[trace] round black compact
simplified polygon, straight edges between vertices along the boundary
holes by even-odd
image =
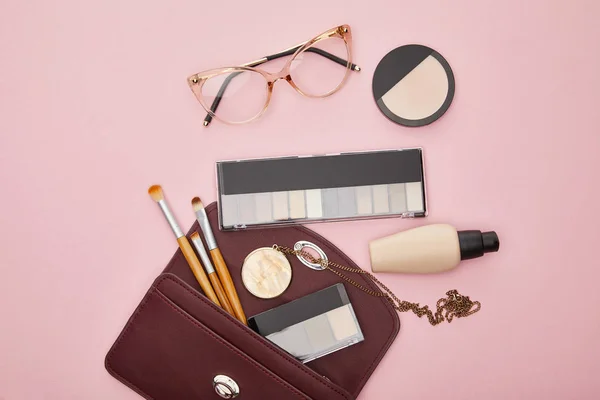
[[[455,89],[455,80],[451,67],[444,57],[436,51],[423,45],[411,44],[396,48],[387,54],[379,63],[375,71],[373,79],[373,94],[377,105],[384,115],[392,121],[405,126],[415,127],[427,125],[437,120],[446,112],[453,100]]]

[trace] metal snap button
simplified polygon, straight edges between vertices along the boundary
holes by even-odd
[[[213,378],[213,387],[215,391],[221,398],[226,399],[232,399],[238,396],[240,392],[239,386],[234,380],[227,376],[223,375],[218,375]]]

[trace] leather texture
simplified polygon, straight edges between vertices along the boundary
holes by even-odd
[[[365,341],[305,364],[301,363],[209,301],[202,293],[182,253],[178,250],[164,271],[155,281],[127,323],[106,357],[105,364],[110,374],[147,399],[168,400],[192,399],[220,400],[212,385],[213,378],[220,374],[227,375],[236,381],[240,388],[240,400],[282,399],[348,400],[355,399],[394,340],[400,328],[399,316],[386,300],[368,295],[348,283],[344,283],[365,337]],[[303,265],[296,257],[288,256],[293,270],[292,282],[287,290],[278,298],[265,300],[254,297],[242,285],[240,272],[243,261],[250,252],[260,247],[271,247],[274,243],[292,248],[296,241],[307,240],[319,246],[332,261],[353,267],[358,267],[335,246],[319,235],[303,226],[229,232],[213,231],[218,243],[247,316],[251,316],[340,282],[336,275],[328,271],[315,271]],[[213,227],[218,227],[216,206],[214,202],[206,210]],[[353,279],[367,287],[378,290],[368,279],[353,274]],[[187,235],[199,230],[196,222]]]

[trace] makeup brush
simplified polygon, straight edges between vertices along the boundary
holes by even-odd
[[[158,185],[153,185],[148,190],[148,192],[154,201],[157,202],[177,239],[180,248],[192,271],[205,295],[216,304],[221,307],[221,305],[208,279],[204,270],[186,237],[181,230],[177,223],[164,198],[162,188]]]
[[[229,314],[234,315],[234,311],[224,291],[223,287],[207,253],[198,232],[193,232],[190,238],[194,247],[199,255],[214,290],[222,306]]]
[[[247,321],[237,293],[230,274],[215,239],[204,207],[199,197],[195,197],[192,201],[193,208],[195,212],[199,225],[203,233],[218,276],[222,283],[228,298],[234,311],[236,318],[241,322],[247,325]]]

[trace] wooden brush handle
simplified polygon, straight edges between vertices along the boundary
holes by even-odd
[[[215,269],[222,284],[232,307],[236,318],[247,326],[247,321],[237,293],[230,274],[220,251],[218,247],[210,251],[213,261]]]
[[[177,240],[181,250],[200,286],[206,296],[217,305],[221,307],[221,305],[202,266],[190,244],[187,237],[183,236],[177,239]]]
[[[216,294],[220,302],[223,307],[230,315],[235,316],[234,311],[229,301],[221,283],[216,272],[208,274],[209,279]]]

